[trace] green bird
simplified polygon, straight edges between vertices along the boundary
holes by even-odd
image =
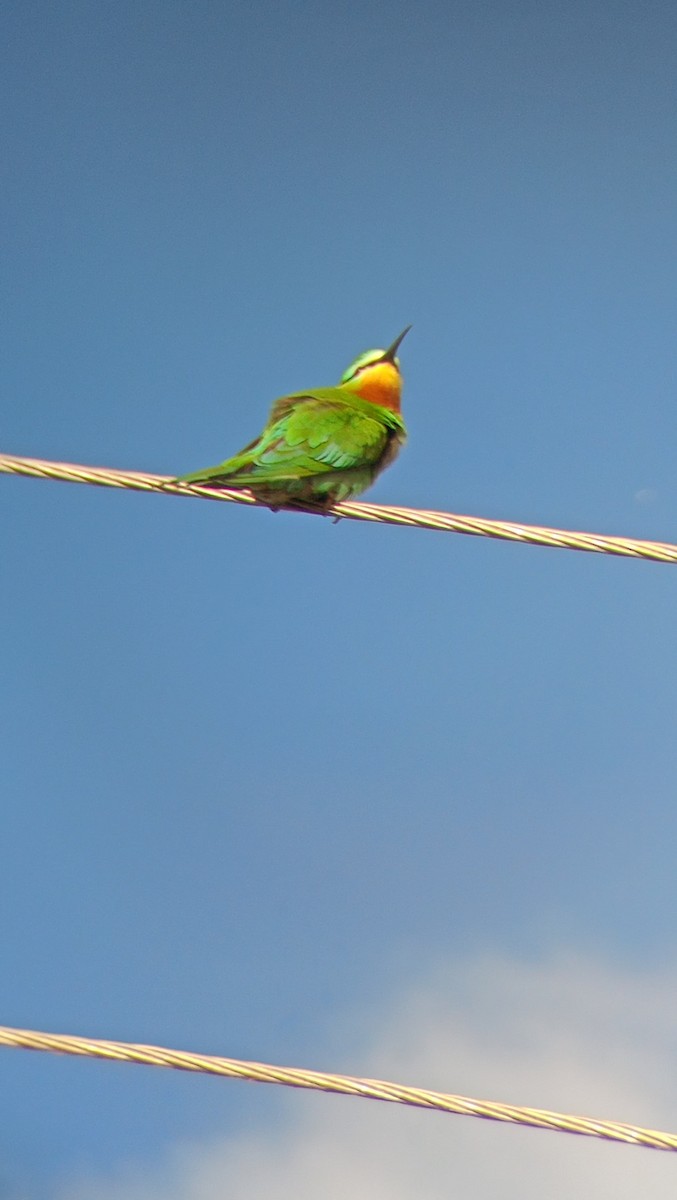
[[[400,412],[402,380],[396,351],[411,326],[406,327],[387,350],[375,349],[359,355],[345,371],[338,386],[316,389],[285,396],[275,400],[263,432],[237,455],[215,466],[179,477],[178,482],[217,488],[247,488],[264,503],[274,508],[295,503],[326,507],[361,494],[394,459],[408,436]]]

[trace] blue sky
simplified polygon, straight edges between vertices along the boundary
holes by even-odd
[[[430,1025],[459,1050],[431,1085],[535,1105],[541,1078],[549,1105],[677,1128],[677,1089],[665,1090],[645,1015],[675,996],[675,573],[666,566],[8,477],[1,479],[3,813],[1,1022],[347,1071],[379,1070],[425,1086],[432,1055],[383,1051],[382,1028],[424,1039],[426,1014],[405,998],[424,993],[442,1012]],[[164,473],[189,472],[233,453],[258,431],[274,396],[335,381],[356,354],[415,324],[401,351],[410,444],[369,495],[378,501],[677,541],[675,48],[677,16],[669,3],[342,3],[66,3],[5,4],[0,20],[0,107],[6,175],[0,202],[3,451]],[[165,1073],[5,1051],[1,1056],[0,1195],[5,1200],[111,1197],[138,1195],[206,1200],[212,1193],[192,1160],[190,1181],[156,1184],[183,1146],[205,1147],[202,1161],[241,1162],[243,1196],[267,1148],[334,1101]],[[478,1002],[477,963],[491,963],[486,1030],[495,1030],[506,987],[518,987],[534,1016],[533,1068],[516,1094],[510,1073],[487,1079],[465,1036]],[[564,1156],[587,1153],[541,1134],[521,1135],[464,1122],[443,1126],[469,1163],[465,1195],[496,1194],[471,1173],[475,1159],[505,1153],[504,1181],[530,1157],[562,1187]],[[638,996],[632,1040],[617,1035],[618,1088],[598,1031],[599,1079],[590,1080],[584,1014],[592,994],[624,1029],[618,994]],[[413,1163],[427,1144],[421,1118],[377,1115],[380,1161],[407,1135]],[[569,1019],[580,1033],[578,1091],[570,1096],[559,1057],[538,1056],[544,1025],[557,1046]],[[305,1196],[304,1172],[290,1153],[271,1167],[268,1195]],[[630,1186],[626,1150],[582,1160],[580,1186],[621,1155],[616,1197]],[[326,1125],[320,1157],[347,1161],[348,1132]],[[639,1154],[654,1197],[674,1194],[665,1170]],[[444,1006],[459,987],[467,1009],[452,1019]],[[357,1170],[349,1193],[375,1195]],[[400,1171],[395,1200],[417,1195]]]

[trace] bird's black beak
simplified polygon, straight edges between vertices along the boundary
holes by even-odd
[[[394,363],[397,351],[401,343],[406,335],[413,326],[409,325],[403,330],[388,349],[384,353],[382,357],[382,361]]]

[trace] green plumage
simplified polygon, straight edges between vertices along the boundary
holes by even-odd
[[[337,386],[282,397],[274,403],[267,423],[260,436],[238,454],[218,465],[181,477],[182,482],[213,487],[247,487],[260,499],[274,507],[295,502],[327,505],[359,495],[394,458],[406,438],[406,430],[400,414],[363,399],[348,386]]]

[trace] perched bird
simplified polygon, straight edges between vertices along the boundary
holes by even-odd
[[[396,351],[411,326],[406,327],[387,350],[371,350],[359,356],[345,371],[338,386],[317,389],[284,396],[275,401],[262,433],[238,454],[218,465],[180,477],[177,482],[225,488],[247,487],[258,499],[274,508],[297,502],[325,507],[358,495],[373,483],[378,474],[393,461],[406,439],[406,428],[400,415],[401,377]]]

